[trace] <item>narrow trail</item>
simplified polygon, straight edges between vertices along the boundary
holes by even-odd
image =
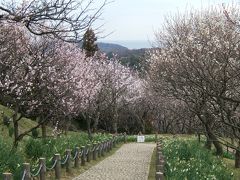
[[[151,159],[151,155],[152,155],[155,144],[151,143],[128,143],[130,144],[125,144],[111,156],[105,159],[99,163],[77,177],[72,180],[148,180],[149,167]]]

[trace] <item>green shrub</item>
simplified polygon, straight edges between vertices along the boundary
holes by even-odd
[[[229,152],[229,153],[225,151],[223,153],[223,157],[226,158],[234,160],[235,158],[233,154]]]
[[[21,179],[22,174],[22,170],[21,167],[23,162],[23,158],[21,154],[20,153],[16,151],[16,152],[11,151],[11,143],[9,142],[5,142],[1,137],[0,139],[0,174],[3,175],[1,174],[5,172],[9,172],[13,173],[14,177],[14,179]]]
[[[145,135],[145,142],[155,142],[155,135],[154,134],[152,135]]]
[[[163,140],[164,144],[163,153],[166,158],[165,172],[167,179],[190,179],[188,180],[197,179],[212,179],[225,180],[232,179],[232,173],[225,166],[221,159],[212,155],[211,152],[205,149],[199,145],[196,141],[186,140],[175,140],[167,141]]]
[[[127,142],[137,142],[137,137],[138,136],[134,135],[129,136],[131,135],[127,136]]]
[[[111,134],[102,133],[104,134],[100,133],[97,133],[93,135],[93,142],[99,142],[107,140],[113,137],[112,136]]]

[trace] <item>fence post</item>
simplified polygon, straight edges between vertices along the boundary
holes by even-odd
[[[88,151],[87,158],[87,162],[90,162],[91,160],[91,145],[89,143],[87,146]]]
[[[158,161],[163,160],[164,160],[162,152],[157,152],[157,159]]]
[[[196,134],[198,135],[198,141],[200,144],[201,138],[201,134],[200,133]]]
[[[41,166],[40,175],[40,180],[46,180],[46,162],[45,158],[40,158],[39,161],[39,165]]]
[[[102,144],[100,143],[98,143],[99,148],[98,151],[98,158],[102,157],[101,156],[101,152]]]
[[[75,155],[76,156],[74,160],[74,167],[77,168],[79,167],[79,152],[80,148],[78,147],[76,147],[75,150],[76,150]]]
[[[155,143],[157,143],[158,139],[158,135],[159,134],[155,133]]]
[[[109,151],[113,150],[112,149],[112,139],[110,139],[109,142]]]
[[[111,148],[110,142],[111,144],[111,140],[108,140],[107,142],[108,152],[110,152]]]
[[[108,150],[108,140],[106,140],[105,143],[105,151],[107,154]]]
[[[105,142],[102,142],[102,147],[103,147],[101,151],[101,156],[103,157],[104,156],[105,146]]]
[[[57,161],[55,167],[54,166],[55,172],[55,178],[56,180],[60,180],[61,176],[61,158],[60,154],[55,154],[54,157],[55,161]]]
[[[86,165],[85,164],[85,146],[82,146],[81,148],[82,150],[81,163],[82,166]]]
[[[162,172],[156,172],[156,180],[164,180],[164,176]]]
[[[126,143],[126,132],[124,132],[124,143]]]
[[[111,152],[112,149],[112,139],[110,139],[109,148]]]
[[[109,152],[108,151],[108,140],[107,140],[103,143],[105,143],[105,153]]]
[[[163,165],[156,165],[156,171],[158,172],[162,172],[164,168],[163,169]]]
[[[23,163],[24,172],[24,176],[23,180],[31,180],[30,168],[30,164],[28,163]]]
[[[158,159],[156,164],[159,165],[164,165],[165,163],[166,162],[162,159]]]
[[[3,180],[12,180],[12,174],[10,173],[3,173]]]
[[[97,144],[95,143],[93,143],[93,160],[96,160],[96,152]]]
[[[115,141],[115,135],[113,138],[113,148],[117,147],[116,146]]]
[[[70,171],[71,159],[71,151],[72,150],[68,149],[66,151],[66,158],[67,156],[66,165],[66,172],[69,173],[70,173],[71,169]]]

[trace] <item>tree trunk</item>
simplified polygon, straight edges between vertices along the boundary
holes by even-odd
[[[145,127],[145,123],[143,123],[142,128],[142,133],[145,134],[146,132]]]
[[[13,120],[14,132],[14,138],[13,149],[17,149],[18,143],[19,130],[19,126],[17,117],[19,108],[17,107],[19,106],[16,106],[15,111],[13,116]]]
[[[144,111],[144,112],[141,119],[142,129],[142,133],[145,134],[145,123],[147,118],[148,112],[149,111]]]
[[[87,117],[87,126],[88,136],[91,141],[92,138],[91,125],[91,119]]]
[[[212,138],[214,139],[213,142],[214,145],[216,149],[216,155],[221,156],[223,155],[223,151],[222,147],[217,138]],[[215,137],[215,136],[214,135],[214,137]]]
[[[41,125],[42,133],[42,137],[44,140],[47,136],[46,123],[44,123]]]
[[[117,133],[117,122],[114,122],[113,125],[113,129],[114,133]]]
[[[94,120],[93,128],[93,132],[96,132],[98,127],[100,114],[101,113],[97,112],[97,115],[95,119]]]
[[[240,140],[239,143],[237,151],[236,149],[235,156],[235,168],[240,168]]]
[[[234,137],[231,137],[231,143],[234,147],[235,144],[234,139]]]
[[[212,142],[208,136],[207,134],[206,138],[207,138],[205,145],[205,149],[206,148],[209,150],[211,150],[212,144]]]
[[[205,125],[207,133],[209,140],[209,141],[213,143],[215,148],[216,148],[216,155],[222,156],[223,155],[223,151],[222,147],[219,142],[217,138],[211,130],[210,128],[207,124]]]
[[[114,111],[113,118],[113,129],[114,133],[118,133],[118,130],[117,132],[118,128],[118,122],[117,124],[118,118],[118,114],[117,109],[115,106],[113,113]]]

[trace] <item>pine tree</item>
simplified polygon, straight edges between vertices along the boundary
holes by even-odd
[[[98,45],[96,44],[97,38],[95,35],[94,31],[90,28],[91,29],[88,29],[85,33],[83,37],[83,41],[82,48],[83,49],[85,50],[86,54],[87,57],[91,57],[94,56],[95,52],[99,51],[98,50]]]

